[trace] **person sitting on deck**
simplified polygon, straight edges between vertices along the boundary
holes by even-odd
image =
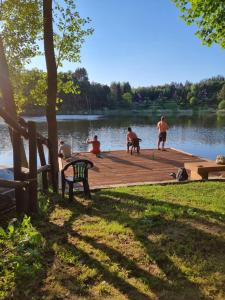
[[[70,158],[72,155],[72,151],[71,146],[67,144],[63,141],[60,141],[59,153],[58,156],[65,159]]]
[[[136,133],[132,131],[131,127],[128,127],[127,134],[127,153],[129,153],[129,148],[133,146],[132,145],[133,140],[138,139],[138,138]]]
[[[87,144],[92,144],[92,149],[89,151],[94,154],[98,157],[100,157],[100,141],[98,139],[97,135],[95,135],[93,140],[91,140],[87,139]]]
[[[157,123],[157,127],[159,131],[158,142],[158,150],[161,150],[160,147],[160,143],[162,142],[162,151],[165,151],[164,147],[165,145],[167,134],[167,130],[169,129],[168,124],[167,124],[164,116],[162,116],[160,121]]]

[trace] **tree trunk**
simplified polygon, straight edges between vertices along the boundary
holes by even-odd
[[[3,42],[1,35],[0,38],[0,89],[2,93],[2,96],[3,104],[8,114],[9,113],[10,114],[12,118],[17,119],[16,106],[14,100],[13,91],[12,86],[10,80],[8,66],[5,54]],[[21,152],[21,162],[23,167],[28,167],[28,165],[24,148],[22,139],[20,139],[19,144],[20,142]],[[11,133],[10,129],[10,135],[12,139]]]
[[[53,183],[54,190],[57,191],[58,185],[58,136],[57,132],[56,109],[57,87],[57,70],[54,50],[53,31],[52,5],[52,0],[43,0],[44,36],[44,46],[46,63],[47,71],[47,101],[46,114],[48,126],[48,136],[50,144],[50,149],[49,153],[50,157],[50,161],[54,168],[54,175],[52,179]]]

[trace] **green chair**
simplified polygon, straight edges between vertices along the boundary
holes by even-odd
[[[86,198],[90,199],[91,197],[88,180],[88,169],[92,168],[94,166],[92,162],[88,160],[76,160],[69,163],[63,168],[61,172],[62,186],[62,195],[63,199],[65,196],[65,192],[66,184],[70,185],[69,186],[69,200],[73,201],[73,187],[75,183],[81,182],[83,183],[84,193]],[[73,171],[73,175],[71,176],[67,176],[66,177],[65,172],[69,167],[72,167]]]

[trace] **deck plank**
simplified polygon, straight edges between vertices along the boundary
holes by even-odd
[[[142,149],[140,155],[137,154],[131,155],[122,150],[106,152],[102,152],[102,158],[98,158],[93,154],[85,152],[74,155],[73,159],[90,159],[94,164],[94,168],[89,171],[89,178],[90,188],[93,189],[99,187],[107,187],[113,185],[119,185],[123,184],[126,185],[138,183],[139,184],[149,182],[156,182],[173,181],[169,173],[176,172],[179,167],[183,167],[184,163],[205,161],[198,157],[187,154],[174,149],[167,149],[164,152],[153,149]],[[70,168],[66,174],[69,176],[72,174]],[[61,165],[64,166],[67,162],[63,160]]]

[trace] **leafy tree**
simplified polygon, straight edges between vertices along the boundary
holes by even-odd
[[[92,29],[83,30],[82,27],[90,20],[87,20],[80,18],[79,14],[76,10],[76,6],[73,0],[55,1],[55,6],[54,8],[52,0],[43,0],[43,15],[44,37],[44,44],[47,72],[47,99],[46,114],[48,125],[48,135],[51,146],[50,158],[55,170],[55,181],[57,181],[58,163],[58,140],[56,116],[57,94],[57,70],[58,66],[61,66],[63,61],[67,60],[71,62],[75,62],[79,60],[80,56],[80,49],[84,40],[84,36],[92,33]],[[58,30],[54,35],[53,29],[54,19]],[[55,47],[58,52],[58,58],[55,57]],[[54,37],[55,39],[55,46],[54,44]]]
[[[57,88],[57,69],[54,49],[53,32],[53,27],[52,4],[52,0],[43,0],[43,6],[44,46],[46,63],[47,71],[47,99],[46,114],[48,126],[48,137],[50,145],[50,161],[54,168],[54,173],[52,178],[54,190],[57,191],[57,185],[58,163],[58,140],[57,129],[56,110]]]
[[[2,39],[4,43],[5,53],[9,67],[9,70],[14,72],[23,69],[23,66],[30,61],[30,59],[38,54],[40,54],[39,49],[37,42],[41,37],[42,23],[42,13],[41,9],[42,5],[42,0],[2,0],[1,3],[0,19],[1,25],[0,30]]]
[[[131,87],[129,82],[125,82],[124,84],[123,82],[122,88],[122,92],[125,93],[130,93],[131,91]]]
[[[43,41],[43,15],[42,10],[43,4],[43,0],[4,0],[1,11],[1,30],[5,45],[7,61],[9,65],[10,76],[14,91],[20,91],[20,85],[23,89],[24,81],[23,74],[25,65],[29,62],[31,58],[41,53],[39,48],[41,39]],[[87,28],[87,24],[90,22],[90,18],[81,18],[76,8],[75,2],[71,0],[55,0],[53,3],[54,40],[54,46],[57,68],[62,65],[65,60],[73,62],[80,61],[80,49],[85,40],[85,36],[92,34],[93,28]],[[42,96],[35,103],[42,104],[46,104],[47,99],[46,94],[47,85],[46,78],[39,79],[39,82],[37,94]],[[23,106],[27,99],[21,94],[15,98],[17,110],[21,111]],[[77,92],[76,87],[70,82],[63,88],[63,82],[58,83],[59,87],[68,91],[69,87],[72,94]]]
[[[225,100],[225,85],[224,83],[221,89],[218,93],[218,96],[217,97],[219,101],[221,101]]]
[[[0,61],[0,81],[1,85],[0,88],[2,95],[4,108],[10,113],[13,118],[17,118],[16,106],[14,97],[12,75],[13,74],[17,75],[19,70],[22,68],[23,64],[37,53],[37,48],[34,44],[34,40],[36,39],[40,29],[41,19],[39,14],[36,14],[40,7],[40,1],[12,0],[1,1],[0,20],[0,52],[1,56]],[[27,163],[25,156],[25,152],[21,141],[20,140],[21,147],[22,161],[22,165],[26,167]]]
[[[111,96],[113,100],[113,102],[114,100],[117,104],[121,102],[122,96],[121,84],[119,83],[113,82],[112,84],[111,82],[110,88],[111,92]]]
[[[91,104],[89,95],[90,93],[90,83],[88,78],[88,74],[85,68],[79,68],[75,70],[75,71],[72,75],[73,79],[73,83],[77,86],[79,90],[79,94],[76,98],[79,100],[81,107],[86,105],[86,111],[87,109],[90,113],[91,111]],[[84,104],[82,100],[84,100],[85,104],[85,105]]]
[[[202,40],[203,44],[210,46],[214,43],[218,44],[223,48],[225,48],[225,5],[223,0],[172,0],[181,11],[181,16],[184,21],[189,25],[193,24],[197,25],[198,29],[196,35]]]
[[[220,110],[221,110],[225,109],[225,100],[223,100],[219,103],[218,108]]]
[[[90,21],[81,18],[76,10],[76,6],[73,0],[55,1],[55,6],[54,8],[52,0],[43,0],[44,42],[47,71],[47,100],[46,113],[48,125],[48,135],[52,148],[50,155],[51,161],[53,163],[55,171],[55,181],[57,181],[58,161],[57,155],[58,153],[58,140],[56,116],[57,94],[57,68],[62,65],[63,61],[67,60],[74,63],[80,59],[80,50],[81,46],[84,41],[84,36],[92,33],[92,29],[83,30],[83,26]],[[55,24],[58,31],[54,34],[53,30],[54,26],[54,21],[55,19]],[[55,57],[55,47],[58,52],[58,58]],[[54,42],[54,37],[55,39],[55,45]]]
[[[47,81],[44,92],[47,88],[47,99],[46,112],[48,124],[49,139],[51,140],[53,151],[51,160],[57,168],[58,163],[57,158],[57,131],[56,114],[57,92],[57,70],[58,66],[62,66],[64,60],[75,62],[80,60],[80,49],[84,41],[84,37],[92,33],[93,29],[84,29],[84,26],[91,20],[81,18],[76,9],[76,6],[73,0],[54,0],[54,6],[52,0],[33,0],[29,1],[25,0],[6,0],[3,1],[1,18],[2,24],[2,33],[6,41],[6,49],[9,49],[8,53],[8,61],[15,61],[14,67],[16,66],[17,71],[21,71],[23,64],[32,57],[39,53],[38,42],[38,38],[44,39],[44,46],[48,73],[46,77]],[[73,92],[73,84],[67,84],[67,90],[70,85]],[[11,58],[11,53],[18,55]],[[45,36],[40,35],[43,31]],[[55,58],[55,50],[57,55]],[[43,17],[44,22],[41,21]],[[53,31],[54,27],[55,33]]]
[[[111,105],[110,104],[109,101],[108,103],[110,92],[110,88],[106,85],[102,85],[98,83],[92,83],[90,86],[90,92],[91,106],[92,108],[101,109],[105,108]]]
[[[133,98],[133,97],[132,93],[128,92],[127,92],[123,94],[122,97],[123,101],[128,105],[132,104]]]
[[[76,2],[73,0],[55,0],[55,5],[53,8],[54,19],[54,23],[56,27],[54,34],[55,46],[56,55],[57,67],[62,65],[65,60],[71,62],[76,62],[80,61],[80,52],[82,45],[85,41],[85,37],[93,33],[93,28],[87,28],[86,25],[92,21],[88,18],[82,18],[77,10],[76,6]]]
[[[197,104],[197,98],[194,96],[192,96],[189,101],[190,105],[193,106]]]
[[[88,76],[87,70],[84,68],[77,68],[73,74],[72,73],[73,80],[74,78],[74,83],[77,84],[79,82],[89,81]]]
[[[17,119],[16,106],[14,100],[12,85],[10,79],[9,75],[9,71],[7,62],[4,49],[3,41],[0,35],[0,90],[2,98],[2,102],[4,107],[9,114],[15,119]],[[21,150],[21,162],[22,166],[27,167],[28,165],[26,157],[22,139],[20,138],[18,141],[18,145]],[[10,128],[9,129],[10,135],[12,138],[12,133]]]
[[[129,105],[123,98],[123,92],[121,101],[116,100],[117,83],[111,87],[94,82],[89,83],[87,71],[85,69],[84,76],[78,76],[79,81],[73,77],[75,72],[59,72],[57,80],[58,91],[57,94],[57,108],[60,113],[73,113],[85,111],[91,113],[93,109],[116,108]],[[219,76],[203,80],[195,84],[189,83],[182,84],[173,82],[174,83],[157,86],[153,86],[137,88],[132,88],[132,102],[136,105],[149,105],[155,103],[166,108],[181,106],[190,107],[190,98],[195,97],[199,105],[217,107],[219,102],[225,98],[218,99],[218,94],[225,83],[225,77]],[[20,82],[16,91],[15,98],[20,98],[27,100],[23,102],[23,108],[26,113],[33,114],[44,113],[44,108],[46,105],[46,91],[44,90],[46,78],[46,72],[36,69],[31,70],[25,70],[21,73]],[[77,88],[78,91],[75,94],[71,92],[71,83],[73,89]],[[119,85],[123,88],[123,82]],[[38,106],[44,107],[40,109]]]

